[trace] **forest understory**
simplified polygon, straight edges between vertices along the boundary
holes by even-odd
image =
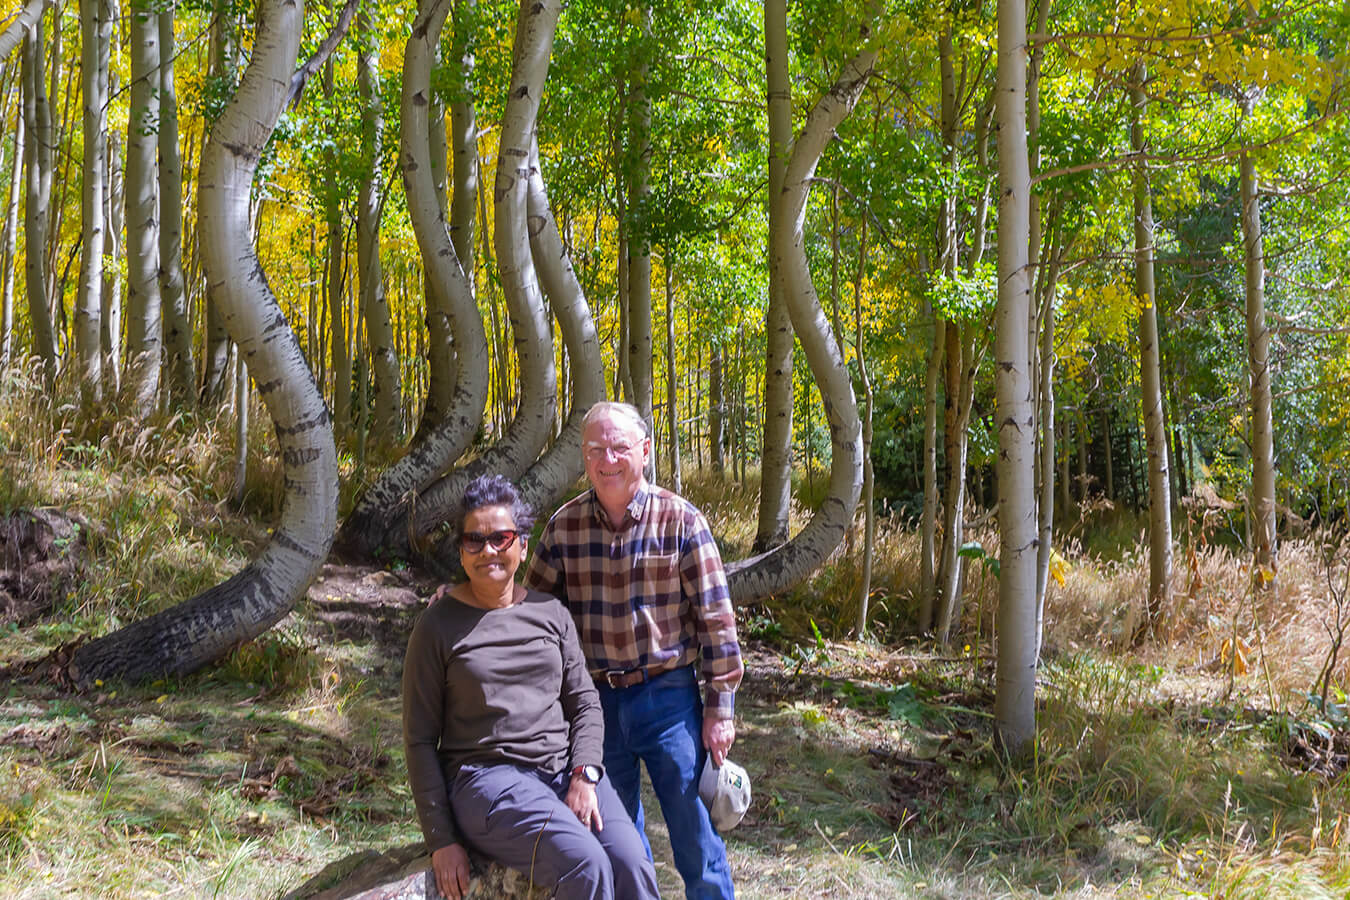
[[[1340,897],[1350,886],[1343,660],[1330,654],[1345,617],[1345,555],[1315,535],[1285,542],[1276,595],[1255,595],[1241,557],[1222,544],[1223,522],[1199,512],[1179,550],[1174,599],[1157,633],[1131,647],[1149,575],[1138,521],[1097,508],[1085,522],[1065,521],[1046,611],[1035,753],[1011,762],[995,748],[993,723],[996,579],[972,560],[960,630],[947,648],[911,636],[919,539],[898,520],[883,520],[877,536],[871,637],[854,639],[858,541],[846,542],[829,564],[794,592],[739,611],[748,664],[733,755],[753,776],[755,802],[727,843],[743,897]],[[3,456],[4,511],[0,663],[6,666],[0,713],[0,895],[20,897],[283,896],[329,863],[361,850],[399,847],[419,838],[402,757],[399,684],[406,635],[436,582],[403,563],[377,568],[330,563],[289,617],[262,637],[196,675],[144,685],[100,684],[82,694],[69,688],[62,668],[74,643],[154,611],[244,565],[279,500],[261,450],[240,511],[228,503],[228,443],[198,423],[88,444],[67,433],[40,443],[11,430]],[[750,547],[756,486],[704,475],[686,484],[731,558]],[[657,834],[662,890],[678,896],[678,877]]]

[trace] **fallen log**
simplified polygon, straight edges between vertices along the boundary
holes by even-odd
[[[423,842],[419,842],[381,852],[369,849],[354,853],[330,864],[298,888],[284,896],[281,900],[445,900],[436,887],[430,857]],[[471,881],[466,897],[487,900],[534,900],[548,896],[548,891],[536,885],[532,886],[526,875],[487,860],[477,853],[470,852]]]

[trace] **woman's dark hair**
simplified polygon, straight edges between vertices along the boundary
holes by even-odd
[[[496,474],[478,476],[466,486],[461,503],[461,512],[453,530],[456,543],[463,532],[463,522],[469,513],[487,506],[503,506],[508,508],[517,528],[527,536],[533,527],[535,518],[533,510],[521,497],[515,485],[506,477]]]

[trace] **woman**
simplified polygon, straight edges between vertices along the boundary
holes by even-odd
[[[481,476],[466,488],[457,545],[467,582],[440,587],[416,623],[408,645],[403,678],[405,748],[411,786],[439,891],[451,900],[462,898],[470,880],[466,846],[527,875],[533,883],[552,887],[557,898],[658,898],[654,870],[635,827],[603,772],[603,721],[598,695],[587,671],[570,615],[555,597],[525,589],[515,583],[533,516],[509,481],[501,476]]]

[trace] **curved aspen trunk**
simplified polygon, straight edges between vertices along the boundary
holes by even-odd
[[[29,0],[0,34],[0,59],[6,58],[25,38],[28,33],[38,21],[47,7],[55,5],[55,0]]]
[[[1136,285],[1140,306],[1139,330],[1141,379],[1148,472],[1150,579],[1145,615],[1134,636],[1139,641],[1156,627],[1169,598],[1172,557],[1172,543],[1169,474],[1169,459],[1164,416],[1153,260],[1155,251],[1150,189],[1144,154],[1145,146],[1143,116],[1147,101],[1144,86],[1146,71],[1142,63],[1136,66],[1132,90],[1132,150],[1141,157],[1134,171],[1134,224]]]
[[[418,492],[453,464],[471,443],[481,421],[488,390],[488,352],[485,333],[472,288],[448,234],[445,213],[437,197],[429,149],[430,74],[439,38],[450,5],[449,0],[429,0],[419,11],[405,49],[402,103],[401,163],[410,218],[427,275],[448,302],[446,309],[450,332],[457,337],[457,371],[453,400],[439,424],[422,439],[414,441],[406,454],[388,468],[366,492],[343,525],[337,542],[346,551],[363,556],[385,546],[407,547],[411,541],[407,533],[410,501]]]
[[[425,322],[427,329],[427,351],[428,377],[426,394],[421,416],[412,441],[416,443],[425,439],[441,421],[452,405],[457,370],[454,348],[454,338],[450,326],[450,309],[448,301],[429,274],[424,274]],[[444,104],[436,97],[430,103],[428,136],[430,160],[434,190],[441,216],[449,219],[459,214],[458,197],[453,205],[447,206],[446,181],[447,145],[445,135]],[[464,261],[463,267],[472,290],[474,286],[471,265]],[[460,259],[465,260],[460,254],[461,247],[451,227],[452,242]],[[476,197],[469,197],[471,222]],[[467,249],[472,253],[472,227]]]
[[[129,392],[134,414],[143,419],[154,410],[159,387],[162,345],[162,313],[159,281],[157,137],[159,112],[158,69],[160,63],[158,17],[149,0],[131,0],[130,9],[129,47],[131,59],[130,106],[127,143],[126,200],[128,309],[126,318],[128,363],[124,388]]]
[[[560,334],[570,360],[572,403],[567,420],[549,447],[519,479],[519,488],[523,498],[536,510],[545,511],[557,505],[585,470],[581,448],[582,418],[593,404],[605,398],[605,384],[600,344],[585,296],[557,228],[538,163],[538,150],[536,142],[532,148],[528,202],[528,221],[531,255],[541,286],[557,319]]]
[[[25,247],[30,248],[45,248],[47,244],[52,173],[52,128],[45,73],[45,45],[43,21],[40,16],[24,39],[22,54],[23,112],[25,123]],[[48,274],[43,251],[25,252],[25,285],[33,342],[32,353],[41,360],[47,385],[54,386],[58,364],[57,353],[48,300]]]
[[[337,462],[328,413],[296,339],[269,287],[250,239],[249,198],[257,163],[284,105],[298,52],[303,8],[290,0],[264,0],[250,63],[236,94],[215,124],[202,158],[199,192],[202,260],[225,321],[246,362],[273,421],[285,472],[286,496],[281,520],[261,553],[235,576],[182,604],[78,648],[69,673],[80,685],[115,677],[136,680],[187,673],[220,658],[241,642],[255,638],[287,614],[318,572],[328,552],[336,520]]]
[[[1276,497],[1272,411],[1272,389],[1269,356],[1270,337],[1264,310],[1264,256],[1257,176],[1250,156],[1245,152],[1240,157],[1241,222],[1244,245],[1247,349],[1250,381],[1252,480],[1251,499],[1253,558],[1253,583],[1260,589],[1273,590],[1277,570]]]
[[[474,57],[467,49],[471,44],[468,22],[455,22],[452,46],[459,57],[460,72],[459,97],[450,107],[451,148],[447,149],[444,104],[438,96],[433,96],[429,116],[430,158],[437,199],[443,216],[448,215],[450,238],[472,293],[476,296],[475,232],[479,185],[479,165],[476,117],[472,100]],[[429,379],[425,403],[414,441],[424,439],[440,422],[452,405],[457,374],[454,336],[451,332],[448,301],[432,279],[426,279],[425,290],[427,310]],[[453,158],[451,195],[447,202],[447,151]],[[456,9],[469,12],[477,5],[473,0],[467,0]]]
[[[863,464],[859,418],[850,375],[814,287],[805,251],[805,219],[807,198],[814,171],[834,131],[853,108],[873,68],[877,51],[867,48],[848,62],[838,80],[817,101],[795,141],[785,173],[783,190],[773,202],[782,204],[773,237],[772,264],[780,268],[792,321],[824,402],[833,445],[828,494],[807,524],[793,539],[769,552],[728,566],[728,580],[733,603],[746,603],[784,590],[802,581],[838,547],[852,521],[861,488]],[[871,25],[863,26],[862,40],[867,42]]]
[[[363,6],[357,14],[358,64],[358,84],[362,100],[362,129],[363,157],[370,162],[370,168],[363,176],[358,203],[357,231],[359,284],[373,386],[373,413],[372,428],[375,445],[382,451],[399,444],[402,429],[401,406],[401,383],[392,322],[381,268],[379,227],[383,202],[379,168],[383,122],[383,112],[380,96],[377,51],[367,9]]]
[[[462,491],[473,478],[485,473],[498,473],[515,480],[534,462],[551,436],[557,391],[554,355],[541,291],[531,258],[527,219],[528,195],[534,169],[532,151],[539,102],[548,70],[553,38],[561,8],[559,0],[523,0],[517,21],[511,84],[502,123],[494,190],[494,240],[499,276],[514,338],[519,371],[519,403],[514,417],[500,440],[471,463],[452,472],[421,493],[407,532],[420,536],[437,523],[457,519]]]
[[[88,408],[101,402],[103,385],[101,341],[103,271],[106,224],[104,212],[107,166],[107,114],[111,17],[107,0],[80,0],[81,41],[81,84],[83,115],[83,145],[81,207],[82,235],[78,293],[74,309],[74,338],[83,402]]]
[[[995,711],[996,738],[1009,753],[1018,753],[1035,737],[1035,579],[1037,528],[1033,475],[1035,422],[1033,413],[1028,322],[1031,315],[1031,276],[1029,267],[1030,205],[1031,186],[1026,136],[1026,13],[1024,0],[998,0],[997,125],[1000,179],[998,229],[998,297],[995,321],[997,458],[999,497],[1000,562]]]
[[[174,70],[175,55],[174,5],[170,4],[158,13],[158,27],[162,63],[159,68],[158,182],[159,186],[159,276],[169,392],[174,401],[190,405],[194,400],[196,384],[191,327],[182,261],[183,204],[182,187],[182,164],[179,143],[179,127]]]

